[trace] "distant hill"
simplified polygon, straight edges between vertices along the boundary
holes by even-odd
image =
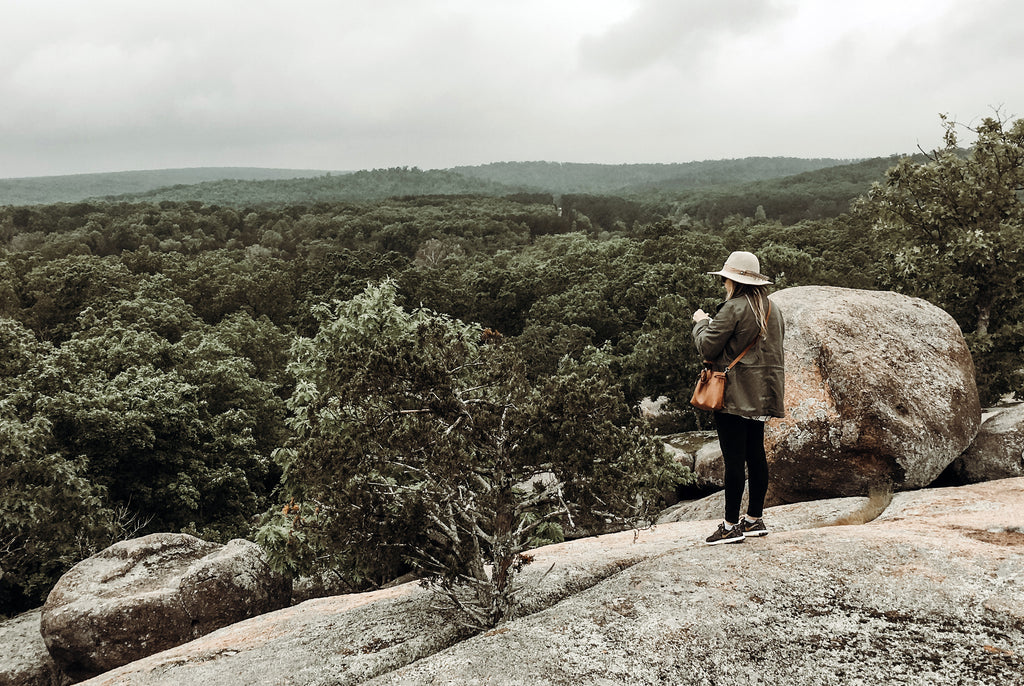
[[[581,207],[587,204],[586,196],[616,196],[658,212],[669,212],[715,223],[730,215],[752,216],[759,205],[768,217],[788,224],[804,219],[836,216],[847,211],[851,200],[865,193],[899,159],[895,156],[850,162],[836,159],[768,158],[764,157],[671,164],[641,164],[613,165],[543,162],[505,162],[443,170],[424,170],[408,167],[335,173],[310,170],[239,168],[209,168],[148,171],[0,180],[0,204],[22,205],[80,201],[84,199],[127,202],[194,201],[212,205],[250,207],[327,202],[375,201],[393,197],[436,195],[503,196],[526,193],[564,196],[565,201]]]
[[[649,186],[646,190],[646,199],[674,203],[677,213],[686,214],[698,219],[716,222],[730,215],[752,216],[759,205],[763,208],[767,217],[789,225],[801,220],[837,216],[848,211],[851,200],[867,193],[873,183],[883,181],[887,170],[896,164],[900,156],[867,159],[854,163],[829,167],[778,178],[761,180],[740,184],[726,184],[702,188],[695,188],[669,182]]]
[[[837,159],[749,158],[672,164],[633,164],[613,165],[547,162],[502,162],[471,167],[461,166],[446,170],[423,171],[416,168],[383,169],[350,173],[319,170],[240,168],[202,168],[155,170],[9,179],[0,179],[0,205],[23,205],[73,202],[88,199],[148,200],[195,200],[217,204],[242,205],[319,201],[371,200],[400,195],[443,194],[504,194],[522,191],[552,193],[630,194],[682,190],[775,178],[848,163]]]
[[[224,179],[253,180],[305,178],[324,175],[326,170],[274,169],[239,167],[214,168],[213,167],[116,172],[36,177],[0,179],[0,205],[25,205],[80,201],[84,199],[131,193],[139,193],[159,188],[177,185],[189,185]]]
[[[240,206],[259,206],[301,203],[371,201],[394,197],[432,195],[508,195],[521,189],[485,180],[472,178],[447,170],[424,170],[404,167],[363,171],[345,174],[327,174],[314,177],[283,180],[230,180],[210,181],[194,185],[178,185],[145,192],[104,197],[106,200],[129,201],[198,201],[209,204]]]
[[[641,164],[615,165],[539,162],[501,162],[472,167],[462,166],[444,170],[421,170],[417,168],[394,168],[292,180],[212,181],[190,186],[183,185],[108,198],[120,200],[194,200],[214,204],[244,206],[297,203],[378,200],[390,197],[412,195],[502,195],[524,192],[560,195],[581,194],[632,196],[673,195],[696,189],[740,184],[836,167],[849,162],[835,159],[748,158],[744,159],[668,164]]]
[[[470,167],[453,167],[452,171],[474,178],[550,193],[633,194],[667,189],[685,190],[723,184],[734,184],[786,176],[819,169],[849,164],[852,160],[750,157],[740,159],[720,160],[667,164],[622,164],[618,165],[542,162],[502,162]]]
[[[848,211],[852,200],[868,192],[872,183],[884,180],[885,172],[897,162],[898,156],[853,161],[832,159],[752,158],[672,164],[605,165],[534,162],[489,164],[478,167],[455,167],[461,174],[566,195],[581,193],[618,196],[648,206],[671,209],[676,214],[717,224],[729,215],[753,216],[758,205],[764,209],[767,217],[790,224],[803,220],[837,216]],[[579,203],[577,208],[594,218],[595,202]]]

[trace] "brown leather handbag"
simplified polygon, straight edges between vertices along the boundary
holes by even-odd
[[[725,372],[717,372],[712,370],[709,362],[705,360],[705,366],[698,378],[696,386],[690,401],[691,405],[698,409],[714,411],[721,410],[724,406],[724,394],[727,377]]]
[[[724,395],[728,373],[754,345],[758,340],[759,336],[755,336],[754,340],[735,358],[725,371],[717,372],[712,369],[713,362],[705,360],[703,368],[698,378],[696,386],[690,401],[691,405],[701,410],[717,411],[724,408]],[[770,300],[766,319],[771,315],[771,305]]]

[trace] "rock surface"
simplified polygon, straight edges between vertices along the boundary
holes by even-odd
[[[535,550],[535,562],[526,569],[520,618],[468,639],[439,611],[429,593],[414,583],[371,593],[315,600],[239,623],[89,680],[88,685],[253,684],[769,684],[969,684],[1024,684],[1024,533],[1017,529],[1024,520],[1024,478],[957,488],[899,494],[882,517],[864,525],[824,526],[845,520],[850,504],[794,504],[766,512],[772,534],[737,545],[701,546],[713,523],[685,522],[573,541]]]
[[[986,533],[1024,515],[1020,480],[960,492],[949,501],[944,493],[904,494],[898,506],[909,515],[860,526],[830,527],[780,533],[739,545],[697,549],[673,548],[549,609],[469,640],[443,652],[369,682],[375,684],[765,684],[1011,684],[1024,680],[1024,624],[1016,601],[1024,584],[1024,562],[1019,531],[999,539]]]
[[[71,681],[62,674],[47,650],[40,633],[41,608],[18,615],[0,623],[0,686],[64,686]]]
[[[716,437],[713,441],[709,441],[699,448],[695,454],[693,471],[699,485],[703,487],[723,488],[725,475],[724,464],[720,443]]]
[[[187,641],[243,619],[287,606],[291,585],[278,575],[272,574],[258,545],[238,539],[222,546],[182,534],[154,534],[116,544],[83,561],[67,572],[50,592],[42,611],[41,634],[51,655],[64,672],[78,681]]]
[[[971,445],[951,466],[952,475],[956,482],[964,484],[1024,476],[1024,404],[1019,404],[996,413],[991,417],[982,423],[977,436]]]
[[[665,524],[679,522],[710,520],[720,520],[724,518],[725,502],[725,493],[721,490],[699,499],[679,502],[663,510],[657,520],[657,524]],[[741,499],[740,512],[744,514],[748,505],[748,491],[745,486]]]
[[[772,531],[787,531],[833,525],[840,522],[847,523],[855,522],[862,523],[874,518],[877,514],[867,514],[871,508],[871,497],[849,497],[777,506],[770,508],[769,518]],[[682,503],[667,509],[659,518],[658,524],[666,524],[674,522],[720,520],[724,517],[725,497],[722,491],[699,500]],[[747,504],[747,493],[745,490],[741,506],[741,513]]]
[[[929,486],[972,442],[978,430],[981,415],[972,359],[957,324],[947,313],[925,301],[893,293],[826,287],[801,287],[781,290],[772,296],[785,315],[786,417],[767,422],[766,443],[772,475],[769,503],[777,503],[866,494],[874,487],[892,487],[895,491]]]

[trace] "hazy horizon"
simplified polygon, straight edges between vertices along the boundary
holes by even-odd
[[[110,174],[142,174],[151,173],[155,174],[182,171],[217,170],[253,170],[287,172],[295,172],[305,174],[348,174],[379,169],[384,169],[388,167],[370,167],[359,169],[317,169],[289,167],[224,166],[214,165],[210,166],[180,167],[144,169],[130,169],[62,174],[52,174],[22,177],[0,177],[0,180],[9,181],[66,177],[87,176]],[[462,167],[483,166],[505,164],[597,165],[602,166],[610,166],[683,165],[760,158],[766,156],[749,156],[744,158],[728,158],[680,161],[682,162],[654,162],[604,163],[543,160],[504,160],[482,163],[475,165],[457,165],[446,168],[424,168],[417,165],[395,165],[396,167],[419,168],[427,171],[435,169],[446,170]],[[809,158],[797,158],[793,156],[780,155],[772,157],[795,159],[807,159],[836,160],[852,164],[863,160],[857,159],[827,157]],[[886,155],[879,157],[890,157]]]

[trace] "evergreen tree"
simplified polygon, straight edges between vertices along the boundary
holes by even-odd
[[[532,545],[561,538],[560,526],[594,527],[611,521],[637,523],[649,520],[657,497],[682,477],[662,448],[630,423],[629,411],[600,351],[591,348],[584,361],[564,360],[557,373],[537,383],[529,382],[518,353],[499,335],[423,309],[407,312],[397,304],[394,282],[369,287],[353,300],[319,308],[320,329],[316,337],[296,342],[290,369],[297,383],[289,403],[294,441],[278,452],[287,504],[272,514],[258,536],[277,566],[299,573],[321,567],[340,569],[350,577],[387,577],[409,564],[462,610],[469,626],[490,627],[513,612],[517,573],[529,559],[524,553]]]

